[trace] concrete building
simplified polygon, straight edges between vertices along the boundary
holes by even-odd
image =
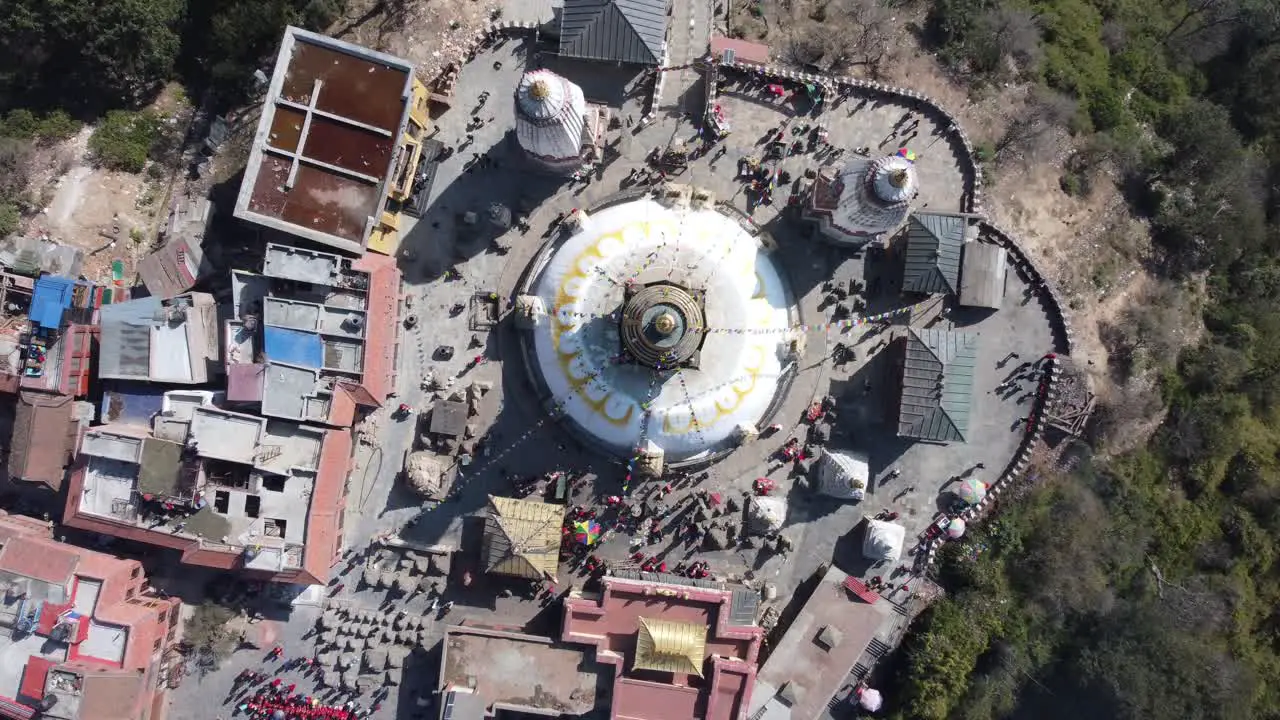
[[[910,206],[918,191],[918,180],[913,160],[901,155],[894,155],[873,160],[856,156],[842,168],[835,170],[828,168],[820,169],[804,215],[814,221],[823,236],[834,243],[856,246],[891,235],[899,229],[910,213]]]
[[[0,716],[21,719],[37,717],[55,720],[147,720],[163,716],[173,647],[179,641],[181,602],[173,598],[160,598],[149,590],[140,563],[53,541],[50,525],[25,517],[0,513],[0,585],[5,589],[0,614],[0,688]]]
[[[890,603],[881,601],[868,604],[864,598],[877,599],[876,593],[856,593],[843,585],[849,576],[833,567],[827,570],[814,590],[759,670],[749,706],[749,716],[755,720],[815,720],[826,715],[828,702],[846,681],[850,671],[876,636],[891,624],[894,614]]]
[[[740,720],[749,706],[764,629],[754,624],[760,596],[753,590],[666,574],[624,572],[604,579],[601,592],[572,591],[564,600],[562,630],[558,639],[469,625],[447,628],[439,680],[442,719],[478,720],[502,710],[553,717],[609,714],[614,720]]]
[[[597,693],[613,668],[593,658],[590,648],[559,643],[550,638],[498,629],[469,625],[448,627],[441,645],[442,651],[438,681],[441,720],[481,720],[503,710],[553,717],[576,717],[590,712],[606,699]]]
[[[216,304],[212,296],[206,293],[189,293],[168,299],[150,297],[102,306],[100,311],[99,378],[106,380],[127,380],[182,385],[203,385],[222,375]]]
[[[256,405],[256,410],[268,416],[349,428],[353,424],[356,406],[379,406],[394,391],[398,334],[400,273],[391,257],[369,254],[355,261],[337,255],[272,243],[267,245],[261,275],[238,271],[232,274],[233,317],[226,322],[228,382],[228,400]]]
[[[406,60],[290,26],[284,34],[234,211],[238,218],[352,254],[360,254],[371,246],[382,252],[394,251],[398,220],[394,213],[385,212],[387,196],[396,189],[397,170],[415,154],[404,152],[404,138],[415,104],[414,65]],[[420,93],[424,109],[426,93]]]
[[[64,523],[74,527],[176,550],[184,563],[244,571],[252,577],[303,584],[323,584],[340,552],[346,481],[352,454],[351,432],[228,411],[215,406],[212,392],[171,391],[165,394],[163,409],[146,425],[133,420],[96,427],[86,433],[70,475]]]

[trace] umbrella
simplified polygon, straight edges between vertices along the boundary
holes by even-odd
[[[272,720],[285,720],[286,716],[285,711],[278,709],[272,712]]]
[[[979,503],[986,497],[988,485],[975,478],[969,478],[962,482],[957,492],[960,498],[965,502],[971,505],[975,505]]]
[[[911,162],[914,162],[916,159],[916,154],[912,151],[905,147],[900,147],[897,152],[898,156],[906,159]]]
[[[946,526],[946,533],[949,538],[955,539],[963,536],[966,529],[966,522],[961,518],[957,517],[952,519]]]
[[[588,545],[592,545],[598,541],[600,534],[600,526],[598,522],[594,520],[586,520],[588,521],[575,522],[574,527],[575,539],[579,544]]]
[[[864,709],[870,712],[876,712],[881,708],[883,701],[882,695],[878,690],[871,688],[867,688],[860,693],[858,697],[859,705]]]

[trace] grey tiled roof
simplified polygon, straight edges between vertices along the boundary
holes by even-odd
[[[733,589],[728,624],[737,627],[746,627],[755,625],[755,621],[760,602],[760,592],[747,588]]]
[[[100,313],[99,376],[108,379],[134,379],[145,380],[150,377],[150,359],[151,329],[156,323],[156,315],[164,310],[160,298],[149,297],[126,302],[104,305]]]
[[[977,335],[934,329],[909,328],[905,343],[905,353],[902,372],[901,401],[898,420],[898,435],[940,442],[967,441],[977,350]]]
[[[965,232],[965,219],[954,216],[925,213],[914,213],[908,219],[904,274],[902,290],[927,294],[957,294],[960,286],[960,264]]]
[[[713,580],[699,579],[667,573],[658,573],[633,570],[618,570],[611,573],[613,577],[624,579],[731,591],[730,609],[727,624],[732,627],[743,627],[754,626],[760,599],[759,592],[741,585],[717,582]]]
[[[560,55],[568,57],[651,65],[660,65],[667,24],[667,0],[565,0],[561,16]]]

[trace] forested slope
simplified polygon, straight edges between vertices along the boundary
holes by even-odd
[[[1135,214],[1148,218],[1159,254],[1157,271],[1174,280],[1203,282],[1208,290],[1203,340],[1155,368],[1169,416],[1145,448],[1085,465],[1068,477],[1051,477],[967,543],[946,548],[939,572],[950,594],[919,620],[908,637],[892,678],[897,717],[919,720],[1010,718],[1116,718],[1137,720],[1280,717],[1280,572],[1276,572],[1280,518],[1280,153],[1280,3],[1268,0],[935,0],[927,33],[950,64],[979,83],[1004,72],[1011,51],[1036,57],[1034,80],[1081,101],[1074,128],[1091,152],[1093,168],[1114,167]]]

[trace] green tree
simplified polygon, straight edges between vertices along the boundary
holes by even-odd
[[[0,4],[0,105],[47,106],[91,111],[101,108],[136,104],[149,98],[156,85],[169,77],[179,50],[178,30],[185,11],[185,0],[11,0]]]
[[[189,83],[200,88],[210,88],[225,100],[243,96],[252,86],[254,69],[264,68],[268,59],[278,46],[284,27],[292,24],[311,30],[323,30],[340,16],[345,7],[345,0],[209,0],[191,6],[191,15],[184,38],[182,62],[184,75]]]

